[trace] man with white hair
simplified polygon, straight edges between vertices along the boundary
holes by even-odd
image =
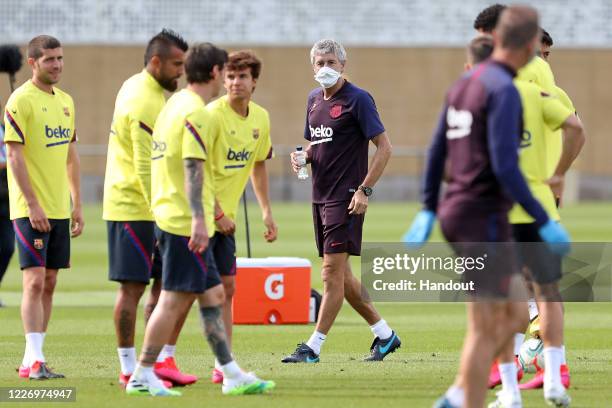
[[[318,362],[322,345],[345,299],[368,323],[375,337],[366,361],[380,361],[400,347],[401,342],[398,336],[380,316],[368,298],[364,296],[366,292],[350,270],[349,255],[359,256],[361,251],[362,229],[369,196],[373,194],[373,187],[382,174],[391,154],[391,145],[379,116],[372,96],[366,91],[352,84],[342,77],[346,62],[346,53],[342,45],[332,40],[319,40],[311,50],[310,57],[316,80],[321,86],[309,93],[304,138],[311,142],[306,151],[306,163],[310,163],[312,168],[312,191],[315,238],[319,254],[323,258],[322,275],[324,290],[320,312],[315,331],[307,342],[300,344],[294,353],[283,359],[283,363]],[[368,171],[368,147],[370,141],[376,146],[376,152]],[[300,165],[294,152],[290,157],[294,171],[299,171]]]

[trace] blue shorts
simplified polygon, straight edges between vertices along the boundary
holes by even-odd
[[[70,219],[49,219],[51,230],[48,232],[41,232],[33,229],[30,222],[29,218],[18,218],[13,221],[14,232],[17,239],[20,265],[21,269],[36,267],[44,267],[48,269],[64,269],[70,267]]]
[[[221,280],[209,245],[203,253],[195,253],[189,250],[188,245],[189,237],[172,234],[155,227],[155,234],[159,247],[162,259],[162,289],[168,291],[196,293],[199,294],[204,292],[208,289],[221,284]]]
[[[155,242],[154,233],[154,222],[150,221],[107,221],[109,264],[109,280],[121,282],[135,282],[148,284],[151,277],[153,262],[152,256]]]
[[[211,239],[209,245],[212,251],[215,263],[221,276],[236,276],[236,247],[234,235],[226,235],[216,232],[214,236]]]

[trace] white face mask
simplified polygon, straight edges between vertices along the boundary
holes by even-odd
[[[341,73],[331,68],[327,67],[323,67],[314,75],[314,79],[324,88],[329,88],[335,85],[341,77]]]

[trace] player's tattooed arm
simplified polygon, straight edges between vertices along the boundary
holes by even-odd
[[[193,217],[203,217],[204,213],[203,208],[202,199],[204,168],[202,160],[197,159],[188,158],[184,160],[185,182],[185,188]]]
[[[205,335],[213,353],[221,365],[225,365],[233,360],[227,344],[227,340],[220,309],[217,305],[213,307],[203,307],[200,309],[202,322],[203,323]]]

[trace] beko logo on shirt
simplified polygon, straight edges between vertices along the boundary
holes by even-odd
[[[52,128],[46,125],[45,126],[45,133],[47,138],[59,138],[66,139],[70,138],[71,133],[71,129],[69,128],[65,128],[61,126],[55,127],[57,128]]]
[[[230,147],[227,156],[227,160],[242,161],[248,161],[250,156],[252,152],[248,151],[245,149],[239,152],[233,151]]]
[[[329,127],[323,126],[325,125],[321,125],[318,127],[314,128],[311,126],[309,126],[310,134],[311,138],[325,138],[332,137],[333,135],[333,129]]]
[[[462,138],[468,136],[471,132],[471,127],[473,123],[473,117],[471,112],[467,110],[456,110],[452,105],[448,109],[446,117],[448,128],[446,135],[449,140]]]

